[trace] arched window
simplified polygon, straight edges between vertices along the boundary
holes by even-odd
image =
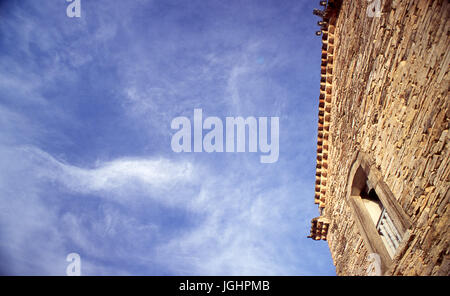
[[[399,247],[406,230],[410,227],[409,217],[404,212],[385,183],[382,180],[381,176],[377,170],[371,166],[362,153],[359,153],[351,168],[348,178],[348,199],[355,218],[356,223],[364,240],[366,246],[369,252],[378,254],[381,260],[383,273],[388,268]]]

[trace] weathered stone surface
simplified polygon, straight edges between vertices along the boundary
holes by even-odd
[[[430,1],[383,0],[382,14],[380,18],[370,18],[366,15],[367,1],[343,1],[333,32],[334,36],[332,76],[327,74],[324,95],[330,95],[329,104],[324,100],[324,116],[329,105],[329,118],[320,124],[329,126],[327,133],[326,162],[322,157],[325,149],[320,145],[320,173],[318,179],[319,190],[316,194],[316,201],[322,209],[322,215],[330,219],[327,239],[338,275],[364,275],[368,265],[367,258],[368,252],[356,226],[347,201],[347,177],[356,151],[361,151],[370,156],[385,182],[406,214],[410,217],[413,225],[385,275],[450,275],[449,232],[449,214],[448,209],[450,190],[449,117],[450,113],[448,96],[450,55],[449,19],[450,5],[446,0]]]

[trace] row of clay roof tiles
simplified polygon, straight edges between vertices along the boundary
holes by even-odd
[[[322,40],[321,73],[320,85],[318,125],[317,155],[316,170],[315,193],[315,204],[318,204],[321,214],[325,207],[326,201],[326,192],[328,172],[329,131],[330,129],[331,104],[333,72],[334,52],[334,47],[335,39],[334,37],[337,14],[337,5],[336,1],[329,0],[326,8],[323,13]],[[328,219],[321,216],[311,220],[311,233],[309,237],[316,240],[326,240],[329,223]]]

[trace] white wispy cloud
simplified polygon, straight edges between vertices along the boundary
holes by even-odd
[[[194,169],[192,164],[186,161],[176,162],[162,158],[155,159],[149,158],[121,158],[105,162],[96,162],[92,168],[83,168],[71,165],[56,159],[47,153],[35,147],[28,146],[16,148],[33,164],[33,169],[36,176],[57,182],[73,191],[81,193],[93,193],[102,194],[107,193],[108,196],[119,196],[118,201],[128,192],[135,191],[135,186],[142,187],[144,191],[167,190],[174,188],[180,183],[188,183],[192,181],[194,177]],[[128,197],[124,202],[129,201],[131,197]],[[171,201],[166,199],[167,203]]]

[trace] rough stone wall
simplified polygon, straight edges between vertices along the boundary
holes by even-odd
[[[336,39],[330,133],[330,147],[326,206],[323,214],[331,219],[327,238],[338,275],[361,275],[366,273],[368,252],[353,220],[352,213],[346,198],[347,176],[357,150],[363,151],[369,156],[403,209],[411,219],[413,225],[403,251],[396,255],[392,264],[386,274],[403,275],[450,275],[449,235],[449,174],[450,170],[449,149],[449,74],[450,54],[449,37],[450,23],[449,19],[450,5],[447,0],[382,0],[382,17],[369,18],[366,14],[367,0],[349,1],[343,0],[336,27]]]

